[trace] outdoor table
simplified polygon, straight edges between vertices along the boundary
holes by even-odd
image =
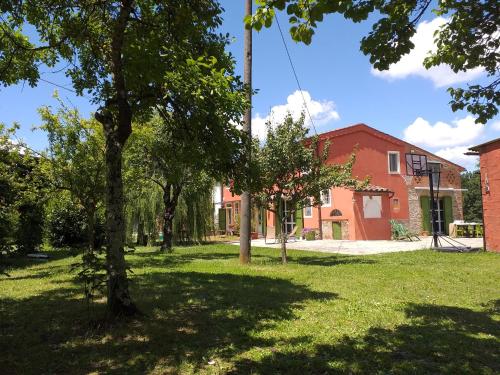
[[[458,237],[458,233],[460,232],[464,233],[464,237],[476,237],[476,228],[478,227],[482,227],[482,223],[467,223],[463,222],[465,223],[450,223],[449,225],[449,229],[450,237]],[[461,232],[460,228],[464,228]]]

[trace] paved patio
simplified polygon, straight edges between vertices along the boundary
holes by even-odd
[[[287,249],[297,249],[301,250],[343,254],[350,255],[365,255],[418,250],[430,248],[432,237],[421,237],[421,241],[393,241],[383,240],[359,241],[337,240],[322,240],[308,241],[302,240],[287,243]],[[456,240],[465,245],[475,248],[483,248],[483,238],[458,238]],[[259,247],[268,247],[279,248],[281,244],[272,242],[274,240],[267,240],[266,244],[264,239],[252,240],[252,246]],[[230,242],[235,245],[239,245],[239,242]],[[446,243],[442,241],[445,247]]]

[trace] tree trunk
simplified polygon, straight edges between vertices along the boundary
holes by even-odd
[[[140,220],[139,220],[138,224],[137,235],[136,244],[139,246],[146,246],[144,227],[144,221]]]
[[[161,246],[162,251],[170,252],[172,250],[173,236],[173,213],[170,208],[164,207],[163,224],[163,242]]]
[[[124,315],[133,315],[137,313],[137,309],[130,296],[126,271],[127,267],[124,255],[125,234],[124,203],[122,173],[122,158],[123,142],[120,142],[115,132],[108,128],[109,126],[104,125],[106,138],[106,148],[105,152],[106,166],[106,218],[107,240],[107,250],[106,255],[108,279],[108,298],[107,302],[109,310],[113,316]]]
[[[285,222],[285,218],[283,214],[282,216],[281,223],[282,232],[281,233],[281,255],[282,263],[284,264],[288,263],[287,262],[286,243],[287,237]]]
[[[88,229],[87,227],[88,245],[88,252],[93,253],[95,249],[95,211],[91,209],[87,209],[87,221]]]
[[[173,236],[173,221],[178,200],[181,190],[181,185],[173,185],[168,184],[164,187],[163,196],[164,209],[163,220],[163,242],[161,248],[162,251],[166,251],[168,252],[172,250]]]
[[[107,242],[106,260],[108,279],[107,307],[112,316],[129,315],[135,315],[138,311],[130,296],[127,275],[127,267],[124,255],[125,233],[124,202],[122,172],[122,156],[123,148],[132,131],[132,109],[128,100],[128,89],[126,85],[123,60],[125,35],[130,14],[134,4],[134,0],[122,0],[120,10],[114,23],[111,44],[109,64],[113,87],[115,95],[107,100],[104,106],[95,112],[95,117],[103,126],[106,143],[105,155],[106,167],[106,220]]]

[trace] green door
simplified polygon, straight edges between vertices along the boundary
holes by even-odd
[[[332,223],[333,227],[333,239],[337,240],[341,240],[342,238],[341,222],[334,222]]]
[[[420,199],[422,218],[422,227],[425,232],[426,230],[428,234],[431,234],[431,228],[430,207],[430,197],[428,196],[421,196]]]
[[[218,211],[219,230],[225,231],[226,229],[226,211],[224,208],[220,208]]]
[[[297,229],[295,234],[297,238],[300,238],[302,236],[303,224],[303,209],[298,204],[295,214],[295,225]]]
[[[444,211],[444,225],[445,223],[444,232],[448,235],[449,233],[449,224],[453,222],[453,210],[452,205],[453,205],[451,196],[445,196],[443,197]]]

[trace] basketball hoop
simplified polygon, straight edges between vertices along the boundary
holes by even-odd
[[[420,177],[428,175],[427,156],[422,154],[418,154],[408,153],[406,156],[406,165],[407,175],[412,176],[416,176]]]
[[[436,170],[428,164],[426,155],[422,154],[408,153],[405,155],[407,175],[415,177],[416,182],[419,183],[424,176],[428,177],[429,183],[430,206],[431,214],[431,223],[433,248],[437,250],[468,251],[472,248],[463,244],[444,235],[438,231],[436,222],[437,220],[437,202],[439,198],[440,178],[441,173],[440,169]],[[442,246],[440,239],[446,241],[450,246]],[[434,183],[434,178],[437,174],[437,184]]]

